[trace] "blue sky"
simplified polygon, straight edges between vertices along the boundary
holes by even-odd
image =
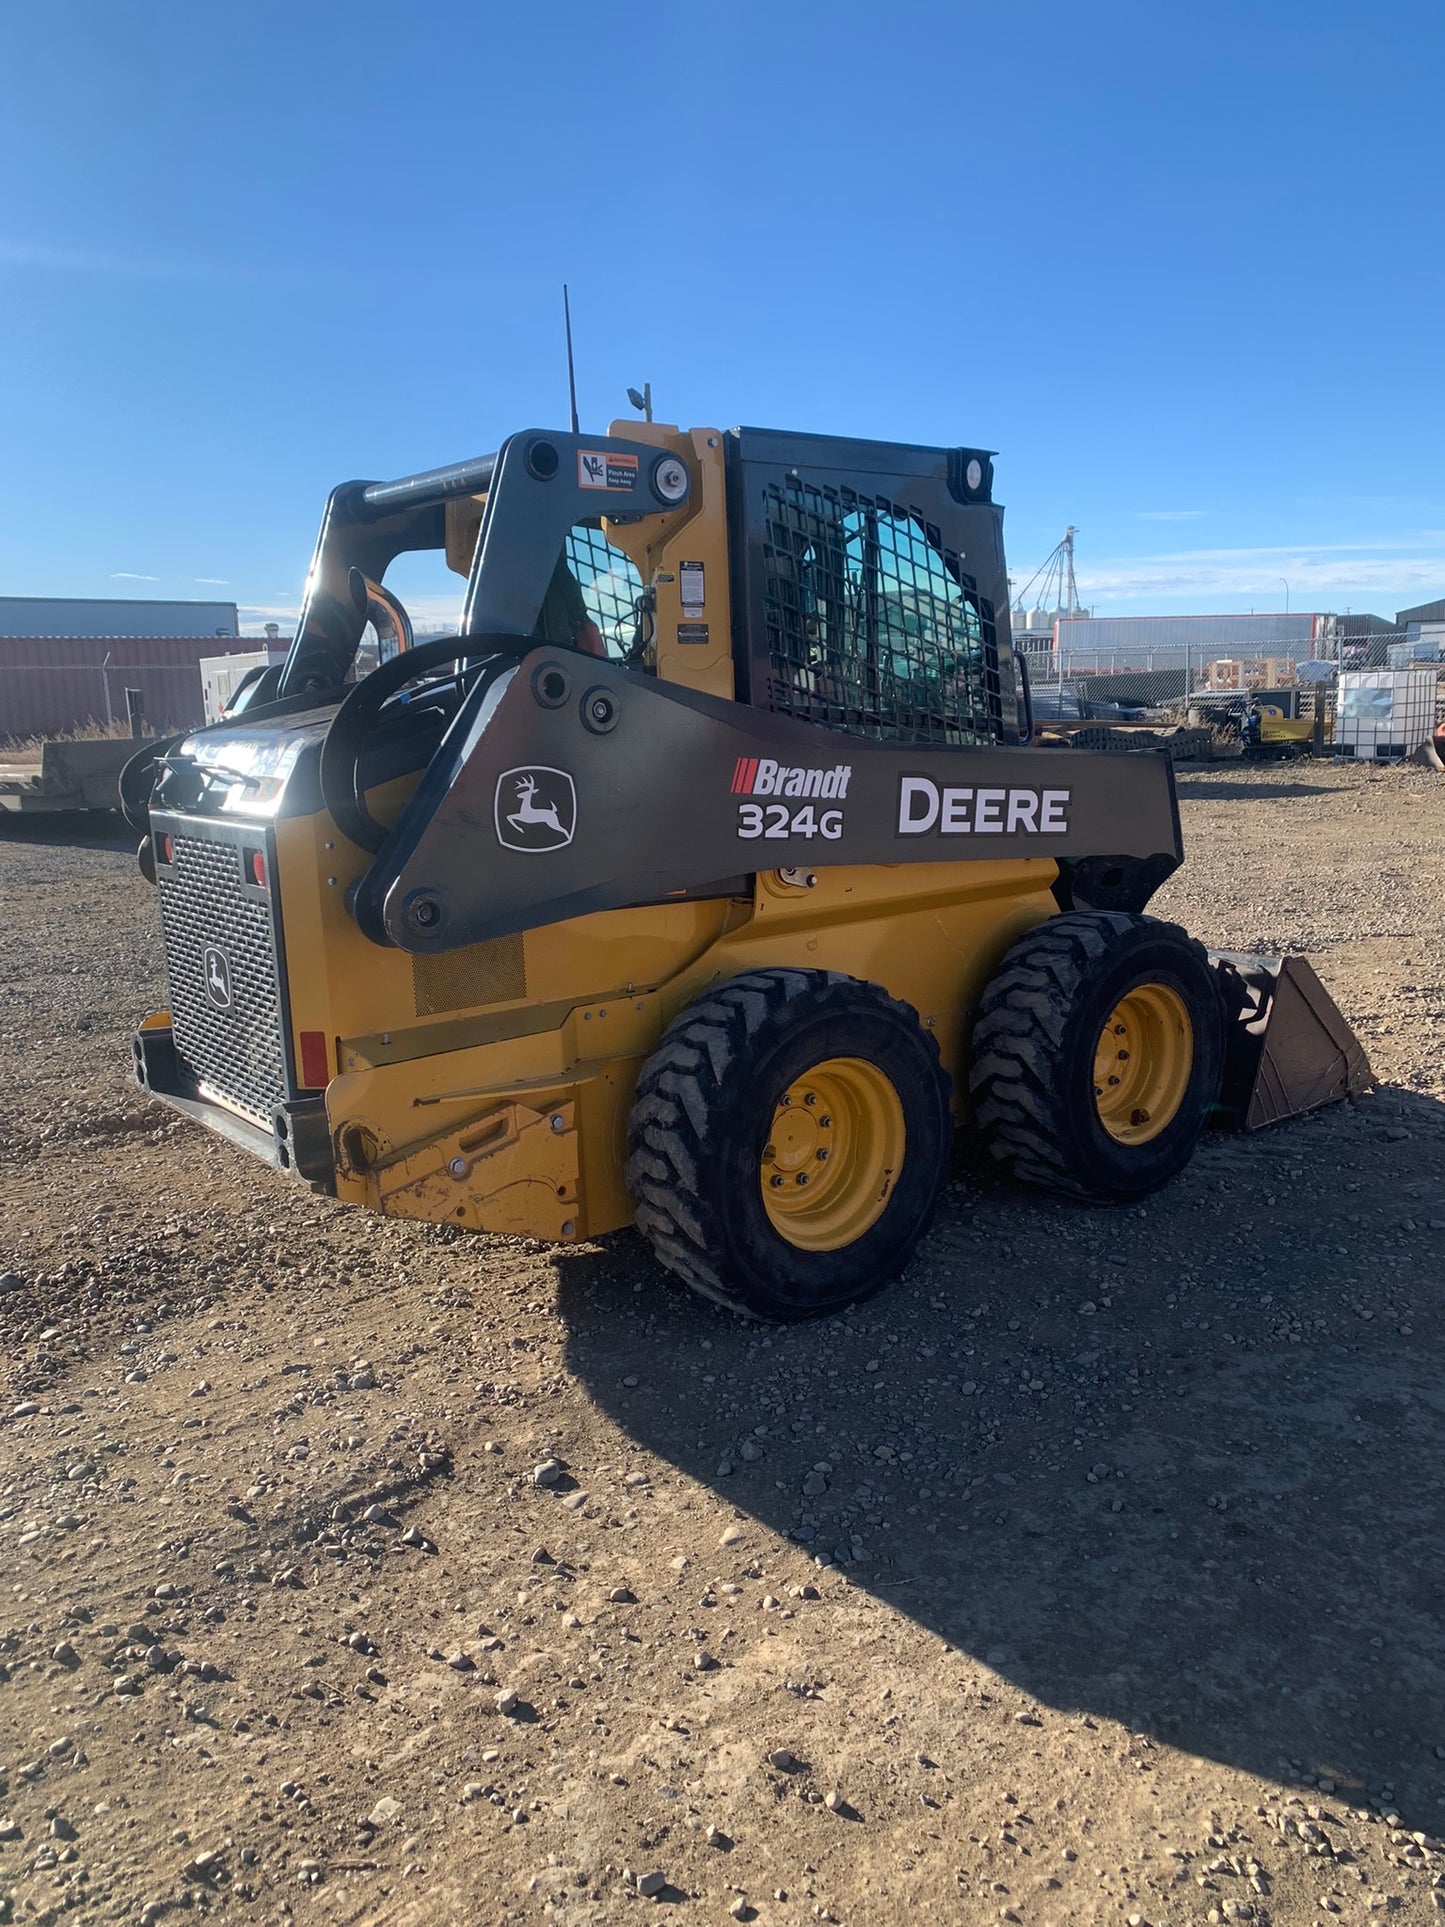
[[[903,11],[851,4],[488,5],[252,0],[243,7],[57,1],[7,9],[0,25],[0,593],[227,596],[255,623],[295,609],[325,493],[338,479],[399,473],[491,448],[511,428],[565,423],[559,283],[571,282],[583,424],[626,413],[625,386],[652,380],[660,418],[724,427],[738,421],[996,448],[1011,566],[1024,579],[1073,521],[1084,601],[1110,613],[1282,607],[1376,612],[1445,593],[1445,146],[1438,131],[1445,11],[1437,4],[1103,5],[928,3]]]

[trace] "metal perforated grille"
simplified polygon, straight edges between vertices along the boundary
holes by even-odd
[[[764,609],[769,655],[768,703],[771,709],[855,733],[888,739],[967,744],[999,740],[1001,711],[993,610],[932,523],[887,499],[862,497],[850,490],[793,481],[766,489],[764,525]]]
[[[514,934],[435,956],[416,956],[413,961],[415,1009],[418,1016],[522,999],[526,996],[523,938]]]
[[[173,866],[158,875],[174,1043],[179,1061],[198,1084],[269,1129],[274,1108],[287,1097],[281,999],[269,900],[242,888],[241,849],[233,843],[176,834]],[[224,1006],[216,1000],[222,983],[229,1000]]]

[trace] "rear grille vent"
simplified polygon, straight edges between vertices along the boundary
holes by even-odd
[[[415,1009],[417,1017],[523,999],[527,995],[522,936],[517,933],[434,956],[415,956],[413,962]]]
[[[288,1097],[280,995],[270,899],[261,892],[243,887],[240,845],[179,834],[174,836],[174,864],[158,876],[174,1043],[179,1061],[193,1079],[269,1130],[274,1109]]]

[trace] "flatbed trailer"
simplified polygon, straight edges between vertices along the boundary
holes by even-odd
[[[121,769],[146,744],[127,737],[89,740],[45,739],[26,748],[0,752],[0,811],[20,815],[73,811],[106,811],[118,808],[118,783]]]

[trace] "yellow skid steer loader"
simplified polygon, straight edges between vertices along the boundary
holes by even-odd
[[[838,1308],[895,1275],[927,1229],[964,1114],[1015,1175],[1093,1201],[1137,1198],[1179,1172],[1213,1113],[1256,1124],[1364,1086],[1369,1067],[1325,993],[1254,959],[1219,959],[1144,908],[1183,855],[1169,759],[1032,750],[1027,678],[1010,642],[1002,528],[989,453],[775,432],[615,424],[605,436],[523,430],[484,458],[390,482],[347,483],[330,496],[291,653],[221,722],[141,753],[121,788],[159,895],[170,1001],[135,1037],[136,1076],[154,1095],[338,1198],[397,1216],[572,1243],[636,1223],[666,1267],[712,1299],[762,1317],[795,1318]],[[456,634],[419,646],[387,572],[414,551],[439,551],[467,584]],[[1291,999],[1289,1062],[1274,1061],[1270,1014]]]

